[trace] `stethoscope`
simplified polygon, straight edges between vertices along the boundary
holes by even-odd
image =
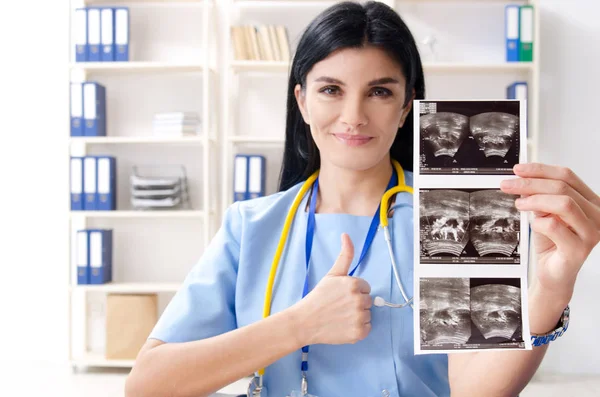
[[[405,184],[405,179],[403,170],[401,166],[396,160],[392,159],[392,163],[398,179],[397,185],[387,190],[383,195],[381,199],[380,206],[379,221],[384,233],[385,240],[387,244],[389,256],[391,261],[395,279],[404,300],[404,303],[399,304],[387,302],[381,296],[376,296],[373,301],[373,306],[380,307],[402,308],[408,306],[413,307],[413,297],[409,299],[403,287],[395,259],[390,235],[388,225],[388,218],[389,200],[395,193],[405,192],[413,194],[413,188]],[[267,318],[270,315],[273,287],[278,267],[289,233],[290,228],[299,206],[305,195],[312,187],[319,174],[317,169],[303,184],[295,198],[286,216],[283,228],[272,263],[266,289],[263,311],[263,318]],[[255,375],[251,381],[247,393],[247,397],[259,397],[263,388],[263,378],[265,370],[263,367]],[[304,396],[308,395],[308,385],[303,365],[302,374],[301,395]],[[303,364],[304,364],[307,353],[303,348]]]

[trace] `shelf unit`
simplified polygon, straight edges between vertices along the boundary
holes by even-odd
[[[326,0],[229,0],[228,9],[226,13],[226,28],[223,46],[228,49],[223,58],[225,62],[224,72],[223,131],[222,164],[223,174],[221,211],[225,210],[232,202],[233,154],[238,146],[251,146],[255,148],[268,148],[274,146],[283,146],[285,124],[281,125],[281,137],[267,137],[255,135],[234,134],[232,124],[239,115],[232,107],[240,93],[234,89],[234,81],[249,75],[288,76],[292,61],[260,61],[234,60],[229,27],[234,26],[231,9],[248,9],[268,11],[279,7],[287,13],[300,7],[324,8],[340,1]],[[434,7],[460,2],[463,6],[474,5],[500,6],[509,4],[534,5],[534,51],[533,62],[434,62],[422,60],[426,79],[438,75],[448,75],[460,77],[471,76],[484,77],[489,74],[500,75],[506,74],[519,75],[520,79],[528,82],[528,155],[530,161],[538,161],[539,123],[540,33],[539,0],[387,0],[381,1],[399,11],[400,6]],[[505,99],[497,96],[485,99]],[[459,94],[454,97],[459,100],[462,95]],[[292,47],[292,36],[289,43]],[[283,95],[280,100],[286,101]],[[267,167],[268,171],[276,171]],[[291,48],[292,55],[295,48]],[[243,20],[240,24],[248,22]],[[503,13],[500,17],[505,18]],[[504,40],[503,36],[498,39]]]
[[[152,12],[160,18],[167,12],[174,9],[181,13],[191,7],[201,20],[196,20],[200,35],[184,38],[202,50],[193,52],[193,60],[169,59],[151,59],[146,48],[145,56],[137,57],[136,45],[144,44],[140,34],[136,36],[135,26],[130,27],[130,62],[74,62],[74,42],[70,42],[70,57],[68,65],[69,81],[101,81],[107,79],[107,108],[110,100],[108,92],[121,82],[137,78],[149,79],[151,85],[157,78],[176,79],[193,78],[200,83],[202,88],[186,94],[201,99],[201,107],[196,109],[201,119],[202,133],[197,136],[171,137],[152,136],[150,131],[145,135],[126,135],[121,133],[127,129],[107,127],[107,137],[70,137],[69,142],[69,156],[84,156],[98,151],[117,156],[117,170],[119,170],[119,154],[114,155],[113,151],[126,154],[153,150],[171,157],[178,156],[180,150],[197,153],[196,157],[203,159],[193,166],[198,169],[198,177],[193,182],[200,186],[198,200],[200,207],[191,209],[154,211],[129,210],[118,208],[114,211],[71,211],[69,217],[69,243],[70,257],[68,286],[69,296],[69,360],[74,369],[78,367],[133,367],[133,360],[106,360],[102,354],[89,351],[86,346],[88,313],[87,304],[90,294],[122,293],[126,294],[149,293],[174,294],[179,287],[180,283],[148,282],[123,282],[115,281],[102,285],[77,285],[75,274],[75,235],[77,230],[85,229],[98,222],[106,227],[116,221],[115,232],[121,227],[131,227],[132,223],[139,222],[142,229],[154,222],[177,221],[171,226],[174,230],[182,226],[199,224],[203,238],[190,238],[188,244],[200,254],[212,238],[219,220],[217,195],[213,194],[218,166],[213,159],[219,159],[213,154],[218,146],[218,121],[215,116],[218,112],[218,102],[213,100],[216,96],[218,81],[215,35],[217,27],[214,21],[214,0],[72,0],[68,2],[71,33],[73,24],[73,12],[76,8],[102,6],[129,6],[132,26],[135,12]],[[113,268],[127,267],[127,263],[118,262],[114,257]],[[117,245],[118,233],[115,233],[113,247]],[[114,115],[109,112],[107,120]],[[117,194],[122,195],[118,187]],[[160,109],[149,109],[156,112]]]

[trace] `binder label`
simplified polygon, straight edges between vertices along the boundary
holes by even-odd
[[[103,45],[109,45],[108,50],[105,46],[104,51],[105,53],[110,51],[110,47],[113,43],[113,10],[108,8],[102,10],[101,17],[102,31],[101,29],[102,41],[101,39]]]
[[[71,161],[71,194],[80,194],[83,192],[82,179],[83,181],[82,168],[82,163],[80,158],[72,158]]]
[[[90,54],[95,55],[99,54],[100,36],[101,29],[100,22],[100,9],[88,9],[88,42],[90,46]]]
[[[528,43],[533,43],[533,9],[530,7],[523,7],[521,10],[521,42]]]
[[[86,61],[87,31],[87,9],[78,9],[75,11],[74,32],[75,36],[74,39],[76,47],[76,57],[78,61]]]
[[[93,83],[86,83],[83,88],[84,92],[84,118],[87,120],[95,120],[97,117],[97,86]],[[88,121],[88,127],[93,127],[93,122],[90,124]]]
[[[102,265],[102,233],[94,231],[95,232],[90,232],[90,266],[92,271],[92,275],[98,276],[99,274],[97,268],[100,268]]]
[[[95,210],[96,186],[96,159],[92,157],[87,157],[84,161],[84,191],[86,195],[86,209],[91,209]]]
[[[519,8],[517,7],[511,6],[506,8],[507,16],[506,14],[507,19],[506,23],[507,23],[506,29],[507,39],[514,40],[519,39],[519,27],[518,23],[519,19]],[[511,44],[515,45],[514,43]]]
[[[242,155],[238,155],[235,159],[234,174],[234,198],[236,201],[245,199],[247,191],[246,186],[247,186],[248,170],[248,161],[247,157]]]

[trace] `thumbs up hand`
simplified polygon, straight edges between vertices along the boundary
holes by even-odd
[[[354,248],[349,236],[345,232],[342,236],[342,246],[340,254],[330,270],[307,296],[291,308],[299,318],[302,329],[300,338],[303,345],[316,344],[338,344],[355,343],[367,337],[371,329],[371,315],[372,299],[369,294],[371,290],[370,286],[365,280],[355,277],[347,276],[354,256]]]

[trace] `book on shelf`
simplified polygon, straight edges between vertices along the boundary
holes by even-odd
[[[239,60],[262,61],[290,61],[290,49],[288,33],[286,27],[282,25],[261,25],[257,26],[251,25],[237,25],[231,27],[231,36],[234,52],[234,59]]]
[[[160,137],[177,137],[198,135],[201,124],[199,115],[194,112],[170,112],[168,113],[158,113],[154,115],[153,122],[153,135]]]

